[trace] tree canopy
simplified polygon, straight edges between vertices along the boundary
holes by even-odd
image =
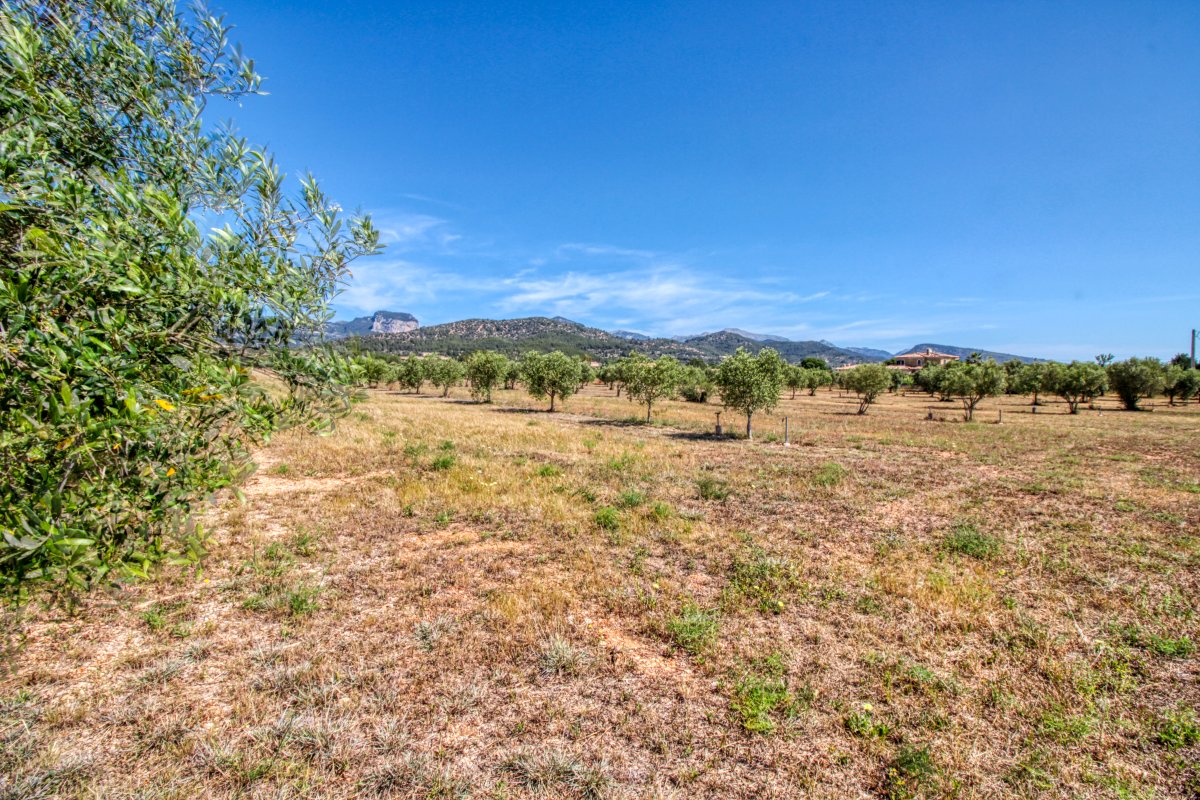
[[[881,364],[861,364],[841,374],[841,381],[843,387],[856,393],[859,399],[858,414],[862,415],[867,413],[870,405],[882,394],[888,390],[892,383],[891,372],[887,367]]]
[[[723,359],[715,371],[714,382],[720,392],[724,406],[738,410],[746,415],[746,437],[752,439],[752,416],[756,411],[773,409],[778,403],[783,384],[785,363],[774,348],[763,348],[754,356],[740,347],[734,354]]]
[[[549,398],[550,404],[549,411],[555,411],[556,399],[564,400],[578,391],[583,378],[583,370],[586,365],[579,360],[558,351],[545,354],[529,351],[522,360],[524,377],[528,391],[534,398]]]

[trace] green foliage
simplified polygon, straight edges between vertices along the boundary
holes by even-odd
[[[870,405],[891,386],[891,370],[880,364],[861,364],[846,372],[842,373],[841,378],[843,387],[857,394],[860,402],[857,414],[866,414]]]
[[[396,364],[393,371],[393,380],[403,388],[407,390],[419,393],[425,381],[429,379],[427,362],[423,359],[416,356],[410,356]]]
[[[1067,402],[1071,414],[1077,414],[1080,402],[1093,399],[1108,390],[1108,378],[1104,369],[1095,363],[1075,361],[1066,366],[1054,365],[1055,369],[1043,370],[1044,389],[1054,391]]]
[[[203,129],[207,99],[254,94],[260,85],[251,65],[226,39],[227,28],[217,18],[179,13],[169,0],[89,0],[53,4],[12,0],[0,16],[0,270],[0,592],[23,596],[35,583],[66,595],[102,579],[141,575],[157,560],[198,558],[202,539],[185,525],[192,504],[243,475],[248,445],[289,424],[317,424],[345,407],[346,395],[337,385],[353,377],[350,365],[319,347],[288,348],[324,329],[329,299],[347,274],[350,259],[377,249],[377,235],[366,217],[347,222],[310,177],[302,180],[299,198],[289,199],[272,158],[228,131]],[[251,370],[274,375],[282,391],[268,393]]]
[[[1127,410],[1139,410],[1139,401],[1162,391],[1165,385],[1166,373],[1162,364],[1157,358],[1131,358],[1125,361],[1112,363],[1107,368],[1109,384],[1121,400]]]
[[[707,367],[694,365],[690,365],[682,369],[679,380],[679,395],[688,402],[705,403],[713,390],[712,370]]]
[[[989,560],[1000,553],[1002,543],[1000,539],[980,531],[974,524],[962,522],[955,525],[945,538],[943,545],[947,551],[981,560]]]
[[[1183,368],[1173,363],[1167,370],[1165,375],[1163,393],[1168,397],[1170,404],[1174,405],[1176,400],[1186,403],[1192,397],[1200,393],[1200,370],[1188,368]]]
[[[442,389],[443,398],[448,396],[450,388],[462,381],[466,374],[466,367],[461,361],[437,357],[428,357],[425,363],[425,373],[430,381],[437,387]]]
[[[716,370],[714,382],[719,389],[724,407],[735,409],[745,414],[747,419],[746,432],[747,438],[752,438],[752,416],[756,411],[772,409],[778,404],[784,378],[784,363],[775,349],[763,348],[755,356],[740,347],[734,354],[722,360]]]
[[[670,356],[663,356],[654,361],[643,357],[631,358],[623,371],[624,380],[628,396],[647,406],[646,420],[650,422],[653,403],[659,399],[671,397],[675,394],[683,375],[683,369],[677,360]]]
[[[466,377],[470,385],[472,396],[476,399],[489,404],[492,399],[492,392],[507,376],[512,366],[506,357],[496,352],[485,350],[479,350],[470,354],[466,361]]]
[[[979,402],[984,398],[997,396],[1003,393],[1006,385],[1006,373],[1004,368],[991,359],[970,363],[952,363],[946,367],[939,391],[946,395],[959,398],[963,406],[965,419],[969,421],[973,419],[973,414]]]
[[[577,392],[582,382],[584,365],[577,359],[558,351],[545,354],[528,351],[522,361],[522,370],[528,391],[534,397],[540,399],[549,397],[550,402],[550,411],[554,411],[556,398],[564,400]]]
[[[671,618],[667,623],[667,629],[677,645],[692,655],[699,655],[715,641],[719,628],[719,619],[715,610],[706,610],[693,603],[686,603],[677,615]]]

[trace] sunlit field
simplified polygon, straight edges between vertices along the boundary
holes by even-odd
[[[861,417],[855,399],[826,389],[785,399],[774,413],[755,416],[755,441],[711,435],[719,406],[665,401],[643,425],[644,409],[593,385],[551,415],[521,391],[498,391],[494,405],[475,404],[461,387],[448,398],[376,390],[326,437],[288,433],[261,451],[243,499],[222,495],[203,521],[211,535],[202,571],[171,569],[149,582],[91,594],[73,618],[31,607],[21,622],[25,642],[0,680],[0,797],[643,798],[937,797],[1186,798],[1200,794],[1200,621],[1200,404],[1124,413],[1110,397],[1074,416],[1049,399],[1033,414],[1027,397],[987,400],[966,424],[957,405],[918,395],[884,397]],[[723,413],[725,432],[741,432],[745,418]]]

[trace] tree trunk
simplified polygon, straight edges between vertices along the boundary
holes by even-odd
[[[752,439],[752,413],[748,412],[747,415],[746,429],[746,433],[747,439]]]
[[[549,411],[554,413],[555,409],[555,393],[551,391],[550,396],[550,406]]]
[[[795,400],[796,395],[796,391],[797,391],[795,387],[793,387],[792,390],[791,399]]]
[[[646,422],[649,423],[651,422],[651,403],[647,402],[647,407]]]

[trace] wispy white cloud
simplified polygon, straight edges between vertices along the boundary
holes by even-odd
[[[649,250],[628,248],[605,244],[581,243],[566,243],[559,246],[556,251],[559,258],[575,255],[598,257],[613,257],[623,259],[655,259],[659,254]]]

